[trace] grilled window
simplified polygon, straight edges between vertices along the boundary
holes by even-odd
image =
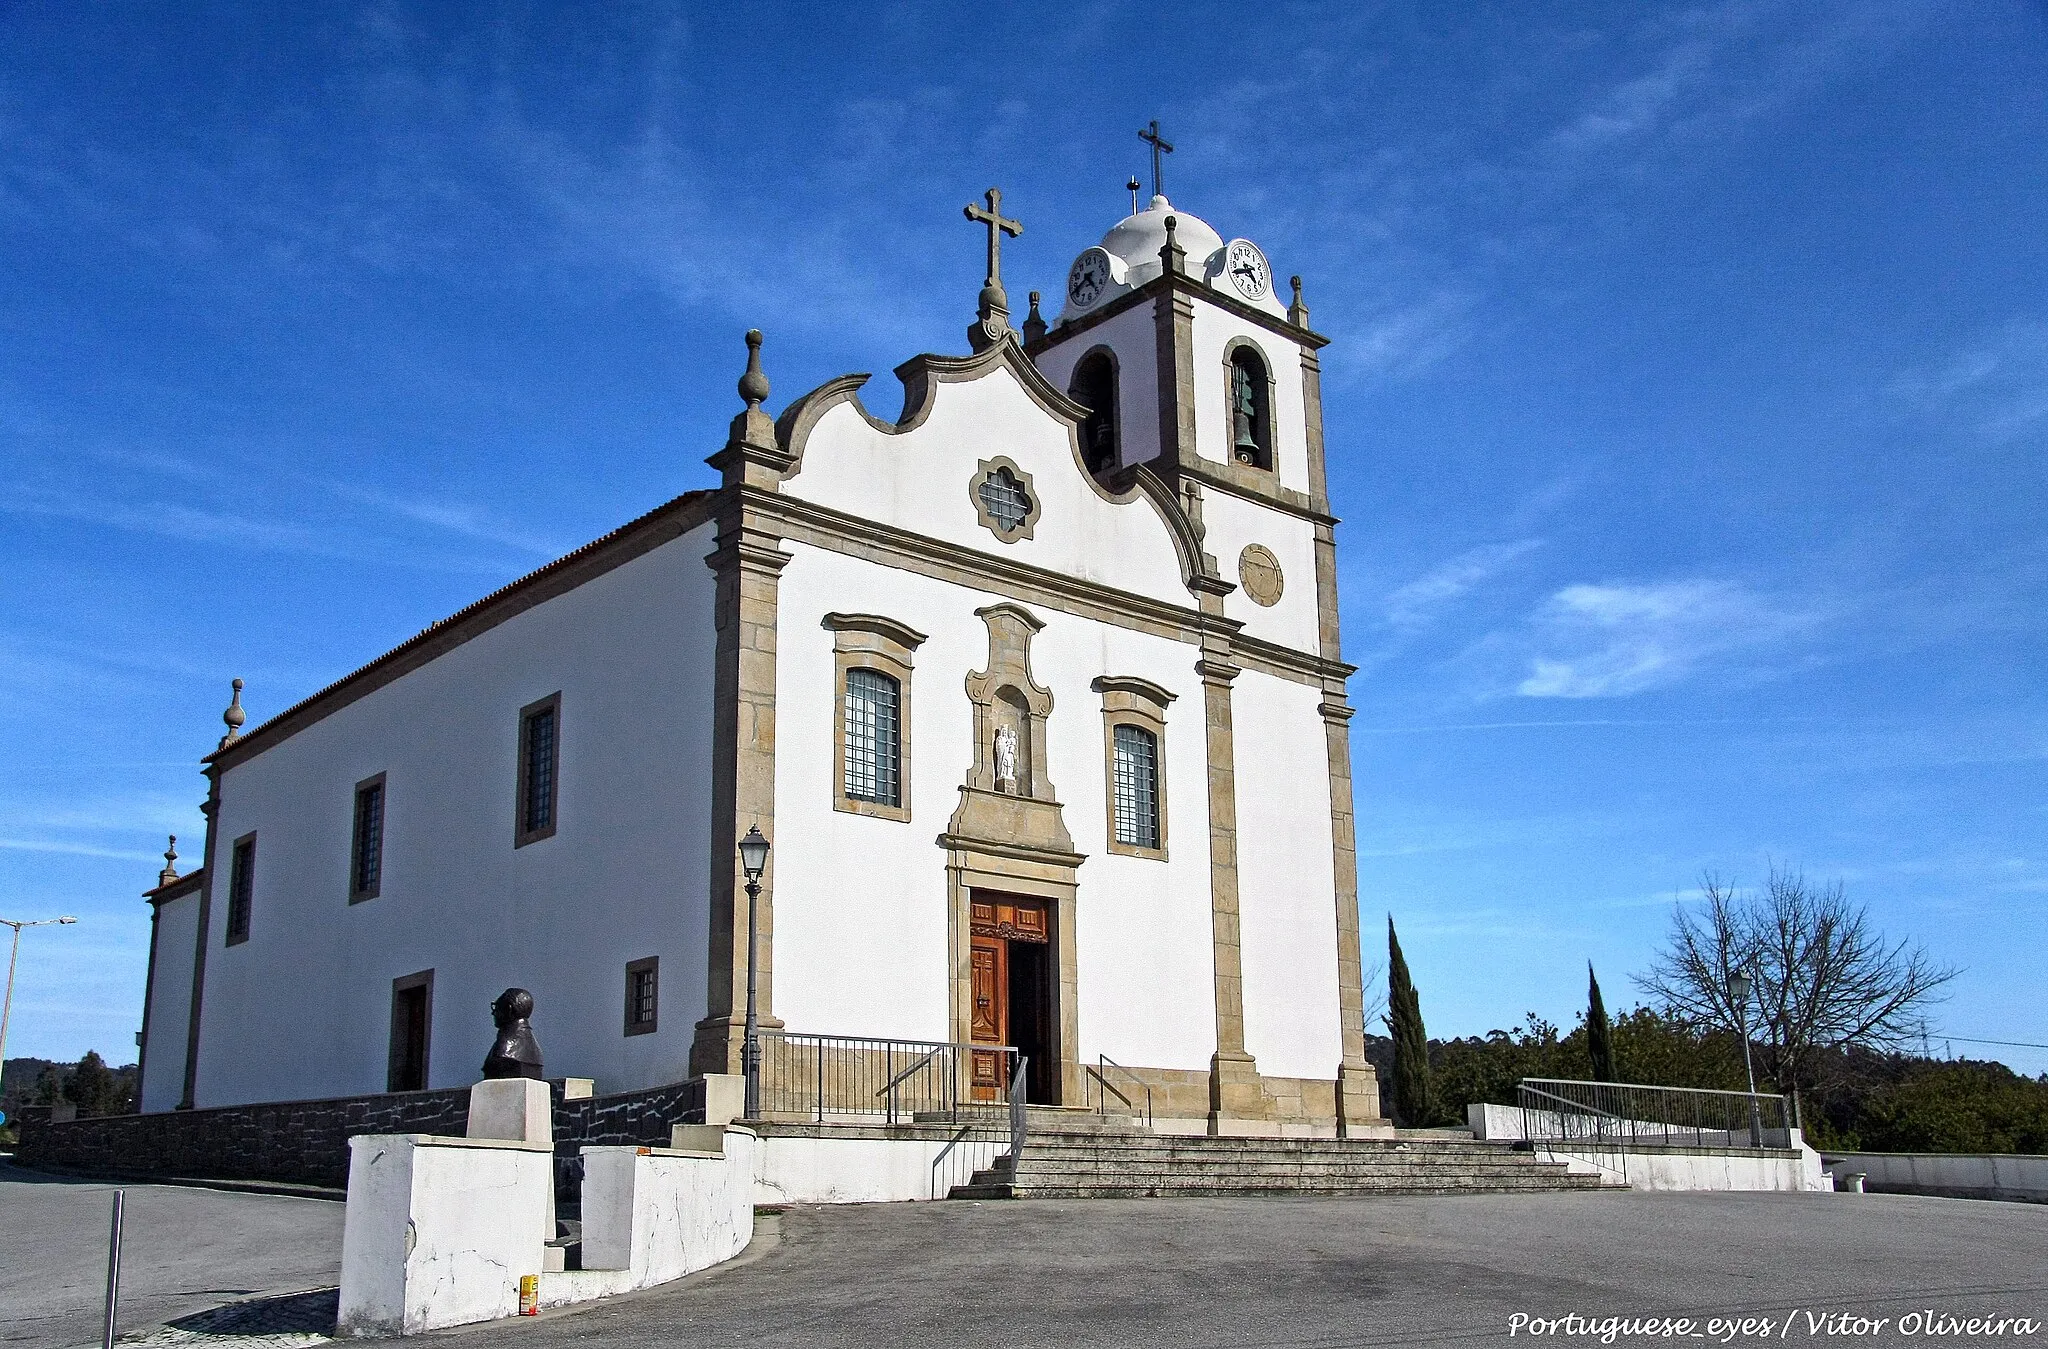
[[[385,784],[382,775],[357,787],[355,800],[352,858],[351,863],[351,899],[358,900],[372,898],[378,894],[381,884],[381,855],[384,831]]]
[[[1030,513],[1032,502],[1021,481],[1008,468],[998,468],[984,479],[979,488],[981,503],[1004,534],[1018,529]]]
[[[1130,846],[1151,849],[1159,848],[1158,775],[1157,737],[1151,732],[1135,725],[1116,724],[1113,729],[1113,770],[1115,834],[1117,842]]]
[[[651,1033],[656,1029],[658,1013],[658,958],[650,957],[630,962],[626,968],[625,1009],[624,1032],[628,1035]]]
[[[844,715],[844,793],[848,798],[900,807],[900,686],[895,678],[866,668],[849,668],[846,672]]]
[[[226,944],[237,944],[247,940],[250,932],[255,858],[255,835],[249,835],[233,845],[226,924]]]
[[[556,828],[559,778],[560,698],[559,693],[522,709],[520,724],[518,802],[515,847],[551,836]]]

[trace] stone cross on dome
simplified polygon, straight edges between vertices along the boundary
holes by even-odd
[[[992,186],[985,194],[987,204],[985,208],[970,202],[963,210],[968,220],[985,224],[987,228],[987,273],[979,298],[976,324],[969,329],[970,346],[978,353],[1001,341],[1009,334],[1007,296],[1000,279],[1000,257],[1001,235],[1020,236],[1024,227],[1020,221],[1004,217],[1001,212],[1001,191]]]
[[[1140,139],[1145,141],[1151,146],[1153,191],[1155,197],[1163,197],[1162,154],[1171,154],[1175,147],[1162,137],[1158,121],[1154,118],[1148,128],[1138,133]]]

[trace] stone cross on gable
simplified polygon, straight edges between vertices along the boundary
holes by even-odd
[[[1002,233],[1020,237],[1023,229],[1021,221],[1004,217],[1001,212],[1001,191],[993,186],[986,193],[986,208],[970,202],[963,210],[968,220],[985,224],[988,232],[986,279],[980,292],[976,323],[969,331],[970,343],[976,352],[982,351],[1002,340],[1009,334],[1007,296],[1000,279],[1000,250]]]

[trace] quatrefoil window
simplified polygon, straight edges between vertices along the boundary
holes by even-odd
[[[971,486],[971,496],[980,523],[1006,544],[1030,538],[1041,510],[1030,476],[1006,456],[980,462]]]

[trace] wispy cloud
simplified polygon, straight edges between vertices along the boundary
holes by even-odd
[[[1908,410],[1947,421],[1961,420],[1987,442],[2003,445],[2030,433],[2048,430],[2048,322],[2018,317],[1955,350],[1945,359],[1902,372],[1888,386],[1889,395]]]
[[[137,850],[128,850],[50,840],[0,838],[0,849],[37,853],[75,855],[131,861],[162,863],[161,854],[152,854]]]
[[[1493,647],[1524,650],[1525,670],[1512,692],[1530,698],[1590,698],[1626,696],[1678,683],[1713,661],[1780,644],[1811,626],[1815,617],[1726,580],[1694,579],[1626,584],[1573,584],[1554,593],[1518,633],[1489,639]]]
[[[1388,593],[1382,604],[1382,621],[1400,633],[1415,633],[1435,623],[1446,610],[1542,544],[1540,538],[1489,543],[1463,552]]]

